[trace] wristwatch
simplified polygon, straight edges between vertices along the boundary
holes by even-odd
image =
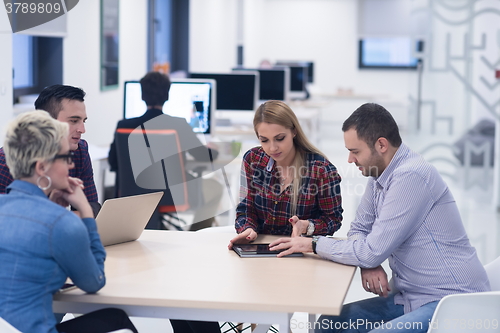
[[[316,249],[317,245],[317,241],[318,241],[320,237],[318,236],[313,236],[312,239],[312,249],[314,254],[317,254]]]
[[[309,221],[309,224],[307,228],[306,235],[307,236],[312,236],[315,230],[315,224],[311,221]]]

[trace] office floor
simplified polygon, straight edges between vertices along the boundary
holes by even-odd
[[[443,176],[455,198],[461,213],[462,219],[472,245],[476,247],[479,258],[483,264],[487,264],[500,255],[500,215],[491,203],[493,188],[493,172],[491,168],[484,169],[480,168],[472,169],[467,172],[455,163],[442,163],[447,157],[449,161],[454,157],[449,155],[449,151],[439,151],[429,152],[426,148],[435,143],[452,142],[457,139],[448,135],[430,135],[426,131],[418,132],[408,129],[406,109],[397,107],[393,109],[386,106],[400,124],[403,140],[413,149],[418,152],[423,152],[425,158],[433,162]],[[344,146],[341,128],[343,122],[363,101],[346,101],[336,102],[321,112],[321,125],[318,146],[336,166],[342,178],[342,191],[344,214],[344,220],[342,228],[338,231],[337,235],[342,236],[346,235],[355,212],[366,183],[366,178],[360,175],[359,171],[355,166],[347,164],[347,151]],[[141,333],[171,332],[171,328],[167,320],[137,318],[133,318]],[[359,272],[357,271],[350,289],[346,298],[346,302],[350,302],[365,298],[372,297],[361,288]],[[307,333],[307,314],[296,313],[292,319],[292,333]],[[219,225],[228,225],[233,223],[224,214],[217,218]],[[383,263],[388,272],[387,263]]]

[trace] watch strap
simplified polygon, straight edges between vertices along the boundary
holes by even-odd
[[[317,254],[316,250],[317,244],[318,239],[319,241],[319,236],[313,236],[312,239],[312,249],[314,254]]]

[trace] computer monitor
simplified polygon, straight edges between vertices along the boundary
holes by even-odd
[[[307,83],[313,83],[314,81],[314,62],[312,61],[289,61],[280,60],[276,61],[276,66],[302,66],[307,67]]]
[[[373,38],[365,38],[359,40],[358,60],[358,67],[362,69],[416,69],[419,59],[415,57],[415,52],[420,52],[423,47],[423,42],[413,40],[409,37],[375,37]]]
[[[277,100],[288,101],[289,86],[290,80],[290,69],[287,67],[275,67],[268,69],[259,68],[259,69],[236,67],[238,68],[233,68],[233,71],[250,70],[259,72],[259,102],[263,102],[267,100]]]
[[[284,66],[288,66],[290,69],[290,93],[289,95],[290,99],[304,99],[308,98],[306,84],[308,80],[308,74],[309,68],[305,63],[291,62],[277,62],[277,65]]]
[[[216,81],[217,89],[217,111],[249,111],[254,112],[258,100],[259,84],[259,72],[255,71],[245,71],[237,72],[235,71],[230,73],[190,73],[188,77],[198,79],[212,79]]]
[[[169,115],[184,118],[192,126],[194,133],[205,134],[210,134],[213,132],[212,119],[216,104],[216,84],[215,80],[207,79],[176,79],[171,82],[171,86],[169,92],[169,99],[163,106],[163,112]],[[143,115],[147,109],[146,103],[142,100],[141,86],[139,81],[126,81],[124,89],[124,118],[127,119]]]

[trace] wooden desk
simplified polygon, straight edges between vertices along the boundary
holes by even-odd
[[[107,285],[96,294],[86,294],[79,289],[54,295],[53,309],[57,313],[84,313],[106,307],[121,307],[131,316],[200,320],[246,322],[280,325],[280,332],[288,332],[290,316],[295,312],[321,313],[335,315],[339,313],[356,268],[323,260],[314,255],[296,258],[240,258],[232,251],[227,250],[228,241],[235,235],[228,233],[205,233],[145,230],[138,241],[106,247],[107,253],[106,265]],[[264,236],[258,240],[266,242],[277,237]]]

